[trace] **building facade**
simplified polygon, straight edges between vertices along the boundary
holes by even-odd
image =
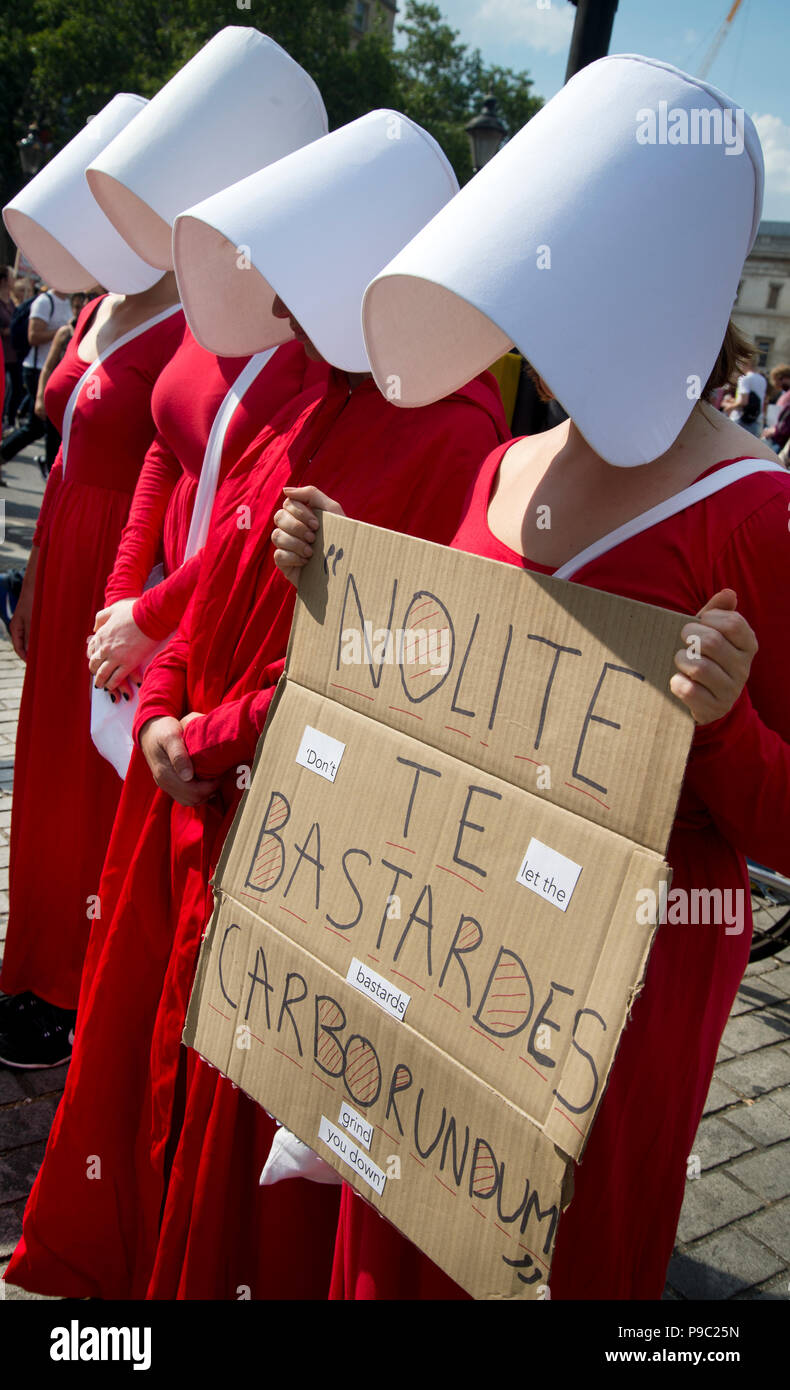
[[[733,311],[733,320],[756,344],[758,355],[757,366],[764,374],[780,362],[790,362],[790,222],[762,221],[755,244],[745,264]]]
[[[397,6],[395,0],[350,0],[349,11],[350,9],[352,43],[355,43],[378,25],[382,26],[389,35],[393,35]]]

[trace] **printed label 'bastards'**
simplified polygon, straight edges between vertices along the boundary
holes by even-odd
[[[356,989],[367,996],[393,1017],[401,1021],[405,1015],[411,996],[390,983],[387,979],[354,957],[351,962],[345,980]]]

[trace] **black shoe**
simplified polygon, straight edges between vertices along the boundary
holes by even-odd
[[[30,992],[8,995],[0,995],[0,1031],[3,1031],[7,1020],[11,1013],[15,1013],[20,1007],[24,1008],[27,1002],[37,998]]]
[[[12,1068],[27,1069],[42,1069],[55,1067],[70,1060],[74,1038],[76,1011],[60,1009],[30,993],[8,996],[0,1001],[0,1063]]]

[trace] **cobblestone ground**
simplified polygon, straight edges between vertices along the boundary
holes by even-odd
[[[787,1299],[790,1295],[790,949],[778,956],[750,965],[733,1008],[689,1166],[690,1176],[665,1295],[667,1299],[698,1300]],[[13,1072],[0,1067],[0,1268],[4,1268],[20,1234],[23,1206],[44,1152],[47,1134],[65,1079],[65,1066],[46,1072]],[[8,848],[15,737],[23,670],[0,627],[0,952],[5,938],[8,906]],[[17,461],[6,467],[7,544],[1,550],[0,570],[25,558],[42,489],[37,467]],[[0,1282],[7,1298],[32,1297]]]

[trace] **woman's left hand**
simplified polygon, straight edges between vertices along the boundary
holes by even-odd
[[[758,644],[754,633],[745,618],[737,612],[737,596],[732,589],[717,592],[691,621],[682,628],[681,635],[687,645],[675,654],[676,673],[670,679],[670,690],[686,704],[698,725],[708,724],[726,715],[737,701],[746,684]]]

